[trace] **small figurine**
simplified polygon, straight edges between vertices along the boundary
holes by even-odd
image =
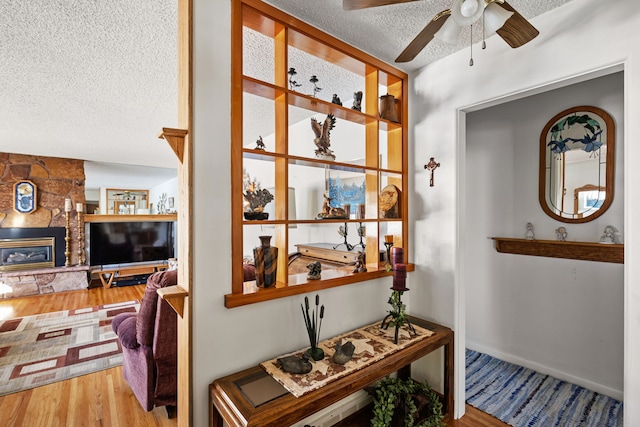
[[[354,92],[354,98],[353,102],[352,109],[357,111],[361,111],[361,105],[363,94],[362,90],[357,92]]]
[[[605,227],[604,232],[600,239],[599,243],[612,244],[621,244],[622,242],[619,232],[616,227],[609,225]]]
[[[294,88],[299,87],[302,85],[298,83],[292,78],[297,74],[297,73],[295,69],[296,68],[290,67],[288,71],[289,78],[289,82],[290,90],[294,90]]]
[[[330,145],[330,131],[334,129],[337,120],[333,114],[328,114],[322,125],[313,116],[311,119],[311,127],[315,135],[314,143],[317,148],[315,151],[316,157],[321,158],[326,158],[336,160],[332,150],[329,149]]]
[[[532,224],[530,222],[526,224],[526,228],[527,230],[525,235],[525,239],[530,240],[535,240],[534,232],[534,228]]]
[[[257,141],[256,140],[256,145],[255,150],[265,151],[265,145],[261,136],[260,135]]]
[[[332,101],[330,101],[334,104],[336,104],[342,106],[342,103],[340,99],[337,94],[333,94]]]
[[[365,254],[362,252],[358,252],[356,263],[354,267],[353,273],[356,273],[367,272],[367,269],[365,265],[364,258],[365,260]]]
[[[310,80],[309,81],[314,84],[313,92],[313,96],[314,98],[317,94],[319,92],[323,89],[319,87],[318,88],[317,83],[319,80],[316,75],[312,75]]]
[[[312,369],[312,364],[306,354],[302,354],[301,358],[294,355],[278,358],[277,361],[280,366],[280,368],[286,372],[296,374],[304,374],[310,372]]]
[[[332,358],[333,362],[337,364],[342,365],[346,364],[348,361],[352,359],[355,348],[354,344],[350,341],[345,342],[347,343],[341,344],[337,341],[335,347],[335,352]]]
[[[321,279],[321,262],[319,261],[315,261],[310,263],[306,266],[309,270],[308,274],[307,275],[307,279],[312,280],[316,280]]]
[[[556,239],[559,241],[566,241],[567,235],[567,231],[565,227],[560,227],[555,230],[556,235]]]

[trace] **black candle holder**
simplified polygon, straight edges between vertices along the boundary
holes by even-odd
[[[344,228],[339,233],[344,237],[344,241],[332,247],[335,249],[342,245],[345,245],[348,251],[352,251],[355,247],[349,243],[348,243],[347,239],[348,233],[348,224],[346,221],[344,224]]]
[[[363,248],[361,249],[365,249],[366,247],[365,242],[364,244],[363,239],[365,235],[365,227],[363,227],[362,222],[359,222],[358,233],[360,240],[355,246],[354,244],[354,248],[359,246]]]

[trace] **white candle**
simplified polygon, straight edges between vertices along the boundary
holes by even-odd
[[[67,198],[66,200],[65,198],[65,212],[71,212],[72,208],[72,203],[71,199]]]
[[[77,203],[76,206],[76,210],[78,213],[82,213],[83,211],[83,204],[81,203]]]

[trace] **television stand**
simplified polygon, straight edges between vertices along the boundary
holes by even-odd
[[[91,273],[97,273],[104,288],[110,288],[116,279],[121,278],[130,278],[141,275],[148,275],[168,268],[168,263],[164,262],[152,263],[154,264],[137,265],[121,266],[110,268],[98,268]]]

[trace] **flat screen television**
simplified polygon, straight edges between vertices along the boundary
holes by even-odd
[[[93,222],[88,224],[88,257],[90,266],[103,266],[107,265],[165,261],[170,258],[175,257],[175,222],[169,221],[131,221],[127,222]]]

